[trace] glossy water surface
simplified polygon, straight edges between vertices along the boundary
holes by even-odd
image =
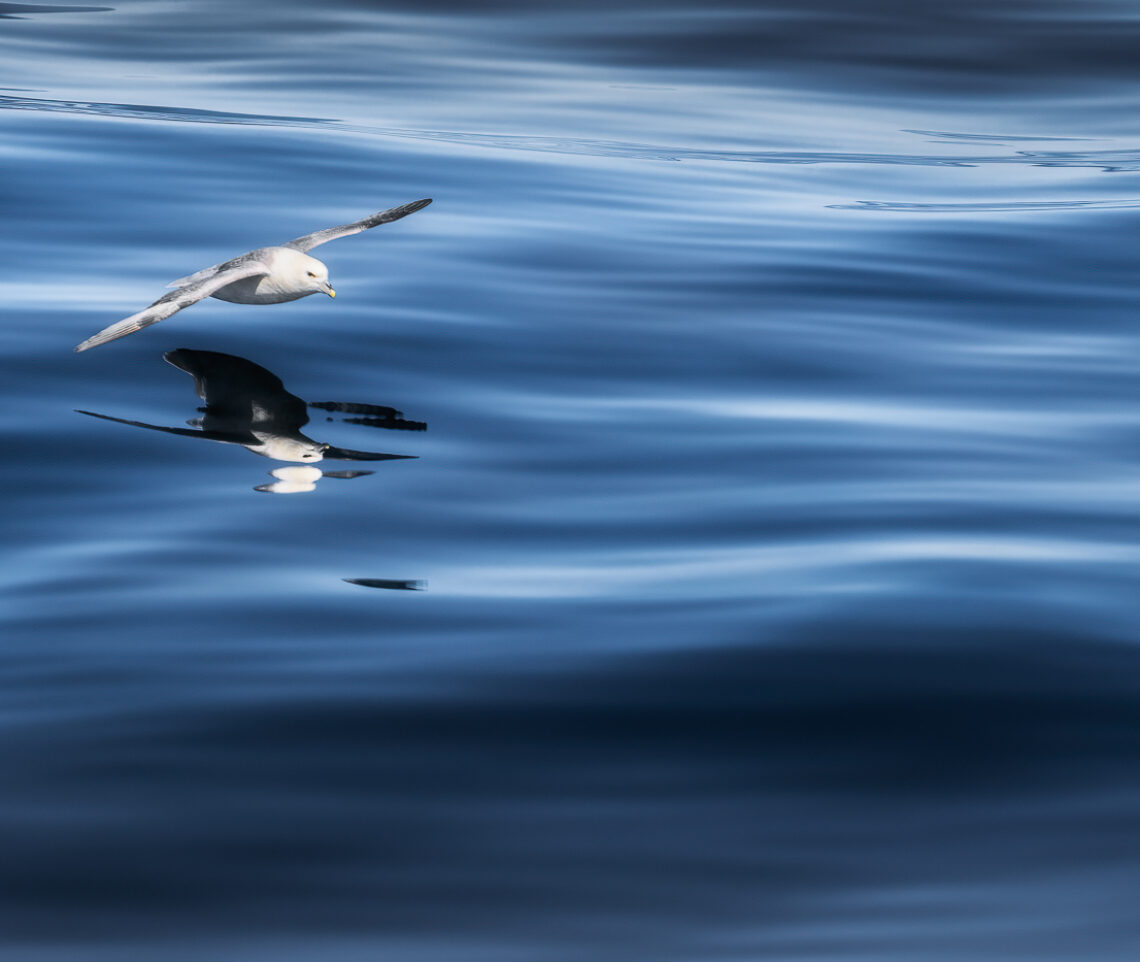
[[[1140,214],[1136,2],[759,2],[600,4],[112,0],[114,7],[0,3],[3,486],[0,582],[0,955],[7,959],[542,960],[1133,960],[1140,942],[1140,426],[1136,227]],[[158,297],[167,281],[245,251],[428,195],[435,204],[409,218],[319,249],[340,295],[261,308],[209,300],[132,336],[76,356],[73,344]]]

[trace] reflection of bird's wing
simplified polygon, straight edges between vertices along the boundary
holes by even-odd
[[[375,452],[368,452],[342,448],[330,445],[323,450],[324,459],[358,461],[372,461],[406,459],[414,459],[419,456],[414,456]]]
[[[429,198],[420,200],[379,212],[354,223],[325,229],[294,239],[281,246],[304,252],[308,251],[317,246],[338,238],[355,234],[374,227],[400,219],[429,205],[433,201]]]
[[[209,276],[200,277],[168,293],[143,310],[106,328],[75,347],[75,352],[81,352],[134,332],[169,317],[175,313],[201,300],[233,282],[249,277],[268,274],[271,269],[261,260],[238,258],[221,266]]]
[[[322,402],[308,402],[308,407],[329,411],[367,415],[363,417],[352,417],[342,419],[347,423],[378,428],[412,431],[423,431],[427,429],[426,422],[406,420],[401,412],[393,407],[353,402],[320,401]]]
[[[215,430],[201,430],[186,428],[177,428],[154,425],[139,421],[129,420],[77,409],[77,413],[97,418],[147,429],[188,437],[198,438],[242,445],[255,445],[261,443],[257,437],[249,433],[219,431]]]
[[[304,401],[286,391],[281,380],[271,372],[247,359],[218,352],[184,349],[166,352],[163,356],[167,362],[191,375],[194,379],[196,394],[206,402],[206,413],[214,418],[239,418],[263,424],[274,422],[287,434],[310,421]]]

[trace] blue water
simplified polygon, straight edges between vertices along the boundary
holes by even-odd
[[[1135,960],[1140,947],[1140,333],[1137,307],[1140,138],[1135,65],[1140,4],[846,1],[600,4],[113,0],[114,7],[0,3],[1,429],[6,457],[0,506],[0,958],[19,960],[215,959],[566,962]],[[339,295],[259,308],[208,300],[132,336],[77,356],[72,345],[157,298],[168,281],[231,256],[424,196],[435,203],[409,218],[319,248]],[[356,455],[304,467],[257,455],[263,426]],[[188,363],[224,367],[199,398]]]

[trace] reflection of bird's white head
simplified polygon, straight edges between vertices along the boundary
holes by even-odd
[[[270,474],[279,480],[269,484],[257,486],[255,490],[263,492],[276,493],[301,493],[314,490],[316,483],[322,476],[320,469],[309,467],[299,467],[293,466],[273,470]]]
[[[258,447],[248,446],[251,451],[274,460],[307,463],[312,463],[322,461],[329,444],[319,443],[303,437],[294,438],[269,435],[259,435],[262,444]]]

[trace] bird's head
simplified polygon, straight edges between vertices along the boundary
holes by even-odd
[[[302,268],[304,272],[304,282],[310,291],[314,293],[319,292],[324,293],[331,297],[335,297],[335,293],[329,281],[328,270],[327,266],[318,259],[302,254],[303,259]]]

